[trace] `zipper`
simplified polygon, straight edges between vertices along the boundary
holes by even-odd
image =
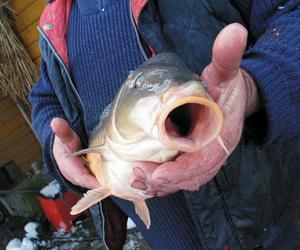
[[[109,250],[109,248],[106,242],[105,237],[105,217],[103,213],[102,204],[102,202],[99,202],[99,206],[101,207],[99,207],[101,218],[102,216],[102,238],[104,245],[107,250]]]
[[[61,58],[57,53],[55,49],[48,38],[39,26],[37,28],[39,32],[42,36],[47,42],[55,56],[63,67],[64,70],[70,83],[70,85],[72,89],[75,94],[78,101],[79,101],[81,114],[83,115],[83,121],[85,130],[88,133],[85,116],[84,107],[84,106],[81,99],[73,82],[69,73],[68,69],[67,69],[65,64]]]
[[[148,58],[142,45],[142,43],[140,39],[138,31],[134,20],[133,17],[132,9],[131,8],[132,4],[132,0],[130,0],[129,3],[130,18],[132,25],[133,26],[137,41],[139,48],[145,60],[149,59]]]
[[[70,85],[76,96],[79,102],[81,107],[80,108],[83,115],[84,115],[84,111],[83,107],[84,107],[82,102],[73,82],[69,73],[68,69],[67,69],[65,64],[61,58],[57,53],[53,46],[45,34],[40,27],[37,27],[38,30],[41,35],[47,42],[55,56],[63,67],[63,68],[66,73],[68,79],[70,83]]]
[[[37,27],[38,30],[41,35],[47,42],[55,56],[63,67],[64,70],[70,83],[70,85],[76,96],[78,100],[80,105],[81,113],[85,116],[84,110],[84,106],[72,80],[68,70],[65,64],[61,58],[57,53],[56,51],[47,37],[40,27]],[[100,209],[100,214],[102,221],[102,239],[105,247],[109,250],[109,248],[105,240],[105,231],[104,227],[105,223],[105,218],[102,209],[102,204],[103,203],[99,202],[99,207],[100,205],[99,211]],[[83,117],[84,119],[84,123],[85,129],[87,128],[85,122],[85,117]]]
[[[40,27],[36,27],[41,35],[47,42],[55,56],[61,64],[62,65],[65,72],[72,88],[79,102],[81,107],[80,108],[83,115],[84,117],[85,115],[84,110],[84,106],[72,80],[68,70],[67,69],[65,64],[54,48],[49,40]],[[133,18],[133,15],[131,7],[132,3],[132,0],[129,1],[130,20],[132,24],[135,34],[139,49],[144,59],[147,60],[148,58],[146,54],[141,41],[139,35],[135,22]],[[103,203],[99,202],[100,208],[100,214],[102,218],[102,238],[104,245],[108,250],[109,248],[105,239],[105,219],[102,208],[102,204]],[[84,118],[84,122],[85,128],[87,128],[85,122],[85,116]]]

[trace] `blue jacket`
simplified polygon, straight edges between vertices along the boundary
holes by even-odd
[[[283,215],[292,202],[295,188],[300,174],[296,164],[300,159],[300,109],[300,51],[299,47],[300,39],[298,32],[300,25],[300,1],[294,0],[287,1],[271,0],[266,1],[254,0],[222,0],[218,1],[206,0],[198,1],[170,0],[158,1],[132,1],[132,12],[135,24],[144,39],[155,53],[170,51],[176,52],[194,72],[199,73],[210,61],[212,44],[217,33],[228,23],[239,22],[245,25],[250,32],[249,45],[241,66],[248,71],[257,82],[265,109],[255,114],[247,120],[244,134],[240,144],[230,157],[227,163],[213,180],[195,192],[185,192],[185,196],[203,245],[208,249],[223,249],[227,246],[231,249],[252,249],[261,244],[271,248],[281,232]],[[40,44],[42,58],[40,78],[30,93],[30,100],[32,104],[32,122],[42,144],[45,164],[48,171],[67,187],[80,192],[84,190],[73,185],[62,176],[57,167],[52,155],[53,133],[50,128],[50,121],[55,117],[62,117],[68,120],[71,126],[81,137],[84,147],[87,143],[87,135],[84,127],[82,105],[70,74],[66,43],[66,36],[71,0],[54,0],[46,6],[40,21],[39,29],[41,37]],[[106,227],[99,223],[99,231]],[[108,233],[103,238],[109,239]],[[177,8],[182,5],[187,8]]]

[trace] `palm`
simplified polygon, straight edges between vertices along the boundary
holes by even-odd
[[[53,146],[53,154],[56,162],[63,176],[71,182],[76,185],[87,188],[92,189],[99,185],[94,177],[90,175],[89,171],[85,168],[83,160],[79,157],[75,157],[70,154],[79,150],[81,146],[80,138],[69,126],[66,121],[60,118],[54,118],[51,123],[52,129],[55,135]]]
[[[212,63],[206,67],[202,74],[201,78],[208,83],[208,91],[214,100],[219,104],[223,111],[224,115],[224,125],[221,134],[221,138],[230,154],[237,145],[239,141],[243,127],[244,119],[248,111],[247,97],[247,83],[248,75],[240,67],[240,62],[246,45],[247,33],[240,25],[235,24],[221,31],[214,44]],[[137,165],[135,178],[133,180],[133,187],[140,188],[138,184],[143,183],[147,194],[154,195],[165,195],[182,189],[189,190],[195,190],[212,179],[216,174],[229,156],[216,140],[198,152],[181,154],[175,161],[167,162],[161,165],[150,163],[141,163]]]

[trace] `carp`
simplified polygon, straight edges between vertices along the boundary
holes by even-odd
[[[214,140],[218,140],[222,144],[220,133],[223,126],[223,112],[208,94],[204,85],[199,79],[199,77],[188,69],[180,58],[175,53],[161,53],[149,59],[131,73],[121,87],[110,107],[105,109],[101,117],[99,124],[93,131],[89,137],[89,147],[73,154],[76,155],[87,154],[89,168],[100,184],[99,188],[88,191],[84,196],[72,209],[71,214],[77,214],[100,201],[111,195],[134,202],[136,212],[146,226],[150,228],[150,217],[148,208],[145,200],[152,197],[144,194],[144,191],[133,188],[129,182],[133,175],[134,161],[149,161],[157,163],[161,163],[172,160],[182,152],[196,152]]]

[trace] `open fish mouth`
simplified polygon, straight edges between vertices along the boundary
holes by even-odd
[[[160,117],[159,128],[159,135],[162,142],[169,147],[184,152],[194,152],[199,150],[207,145],[214,140],[217,139],[221,132],[223,125],[223,113],[219,106],[213,101],[205,97],[190,96],[188,97],[184,97],[176,101],[165,110]]]

